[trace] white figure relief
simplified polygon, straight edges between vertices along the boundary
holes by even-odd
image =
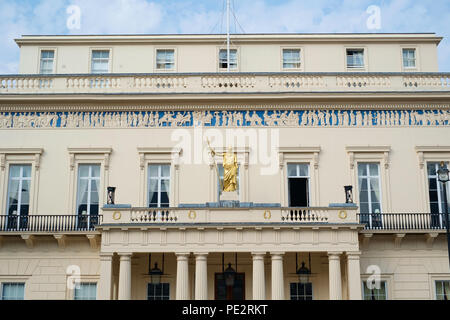
[[[297,112],[291,111],[288,116],[288,122],[290,126],[298,126],[299,124],[299,114]]]
[[[303,126],[307,126],[307,112],[305,111],[302,112],[301,121],[301,125]]]
[[[393,111],[394,115],[394,125],[400,125],[400,111]]]
[[[158,126],[160,127],[167,126],[171,126],[173,122],[173,120],[174,112],[164,112],[163,116],[159,119]]]
[[[347,111],[342,112],[344,113],[343,118],[343,125],[344,127],[348,127],[349,125],[349,115]]]
[[[344,126],[344,112],[340,110],[338,112],[338,119],[339,123],[338,121],[337,125]]]
[[[363,120],[361,111],[357,111],[356,114],[356,126],[359,127],[363,126]]]
[[[220,125],[221,118],[220,113],[216,111],[215,113],[214,111],[215,125],[213,126],[217,127],[221,126]]]
[[[318,119],[317,126],[322,125],[320,126],[324,126],[324,113],[322,111],[318,111]],[[319,122],[320,120],[320,124]]]
[[[355,115],[353,111],[349,111],[350,117],[350,126],[355,126],[356,124],[356,119]]]
[[[331,110],[331,126],[339,125],[338,124],[338,119],[335,111],[333,110]]]

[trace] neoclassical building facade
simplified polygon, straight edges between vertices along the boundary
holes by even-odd
[[[55,299],[156,300],[179,299],[214,300],[341,300],[448,299],[450,295],[450,272],[447,247],[445,215],[450,203],[450,184],[445,188],[436,173],[442,163],[450,163],[450,74],[438,72],[437,48],[442,38],[430,33],[416,34],[255,34],[233,35],[229,52],[223,35],[24,36],[15,40],[21,51],[19,75],[0,75],[0,299]],[[238,162],[237,190],[232,201],[220,188],[224,172],[220,155],[230,147]]]

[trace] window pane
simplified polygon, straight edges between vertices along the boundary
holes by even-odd
[[[75,288],[74,293],[74,300],[96,300],[96,294],[97,284],[95,283],[80,283],[79,288]]]
[[[297,165],[293,164],[288,164],[288,177],[297,177]]]
[[[94,177],[99,178],[100,176],[100,165],[93,165],[91,170],[92,170],[91,174],[93,178]]]
[[[149,177],[151,178],[155,178],[159,176],[158,170],[158,166],[154,165],[150,165],[149,168]]]
[[[10,177],[20,177],[20,172],[21,166],[19,165],[11,165],[10,168]]]
[[[378,164],[369,164],[369,171],[371,176],[378,176]]]
[[[170,166],[168,165],[164,165],[160,167],[162,167],[162,177],[170,177]]]
[[[367,176],[367,165],[365,164],[358,164],[358,176]]]
[[[91,166],[87,165],[79,165],[79,176],[82,177],[89,177],[89,167]]]
[[[23,283],[3,283],[2,286],[2,300],[24,300],[24,290],[25,284]]]

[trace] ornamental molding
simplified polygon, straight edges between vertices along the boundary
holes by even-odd
[[[363,159],[362,154],[378,154],[377,158],[382,159],[384,163],[385,169],[389,169],[390,161],[389,154],[390,156],[391,146],[346,146],[346,150],[349,155],[350,165],[350,169],[353,170],[355,166],[357,160]]]
[[[69,155],[69,161],[70,169],[74,171],[76,161],[75,160],[77,156],[82,155],[103,155],[104,165],[105,170],[109,170],[110,160],[110,155],[112,152],[112,148],[110,147],[77,147],[75,148],[67,148]]]
[[[450,146],[442,146],[438,145],[434,146],[430,145],[428,146],[416,146],[415,149],[418,155],[418,157],[420,169],[423,169],[425,165],[426,160],[433,161],[441,161],[446,159],[450,159]]]
[[[184,111],[189,110],[202,111],[215,110],[213,111],[230,110],[307,110],[313,109],[320,110],[359,110],[401,110],[410,109],[415,110],[446,109],[450,109],[450,104],[442,103],[397,103],[393,104],[385,103],[276,103],[272,104],[266,103],[236,103],[232,104],[228,103],[204,104],[176,104],[158,103],[139,105],[133,104],[125,105],[104,103],[99,102],[98,104],[63,104],[65,103],[43,105],[27,104],[0,104],[0,112],[94,112],[117,111]]]
[[[206,127],[226,128],[243,127],[247,128],[268,127],[310,127],[315,128],[332,127],[415,127],[419,126],[432,127],[440,126],[445,127],[450,126],[450,110],[429,110],[425,109],[419,110],[328,110],[273,110],[219,111],[153,111],[75,112],[10,112],[0,113],[0,129],[27,129],[56,128],[61,129],[68,128],[72,129],[79,128],[181,128],[202,126]]]
[[[138,147],[137,150],[139,155],[139,159],[140,169],[143,170],[145,169],[146,159],[147,159],[146,155],[149,156],[155,156],[158,158],[163,157],[165,161],[171,160],[176,170],[178,170],[180,163],[180,159],[182,152],[182,148],[176,147],[177,148],[159,147]]]
[[[6,160],[7,156],[12,155],[26,156],[27,159],[31,160],[36,170],[39,170],[40,166],[40,164],[41,156],[43,152],[43,148],[0,148],[0,168],[3,172],[4,171],[6,166]]]
[[[290,156],[287,155],[309,154],[313,156],[311,157],[314,167],[314,169],[318,169],[319,158],[319,154],[321,150],[321,146],[299,146],[297,147],[282,147],[278,148],[279,156],[279,163],[280,169],[284,169],[283,168],[285,164],[285,160]]]

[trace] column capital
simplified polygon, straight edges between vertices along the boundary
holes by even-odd
[[[358,260],[360,259],[361,251],[357,251],[355,252],[346,252],[347,259],[350,260]]]
[[[100,261],[110,261],[113,257],[113,253],[100,253]]]
[[[187,260],[189,258],[190,254],[189,252],[176,252],[175,254],[177,258],[177,261]]]
[[[251,254],[254,258],[257,257],[264,257],[266,254],[266,252],[251,252]]]
[[[328,252],[328,255],[329,259],[340,259],[340,256],[344,253],[341,251],[339,252]]]
[[[270,255],[275,256],[282,256],[286,253],[284,252],[280,252],[282,251],[278,252],[279,251],[275,252],[270,252]]]
[[[197,257],[204,257],[208,256],[209,253],[207,252],[194,252],[193,254]]]
[[[132,253],[128,253],[130,252],[126,253],[118,253],[118,254],[120,257],[121,262],[123,260],[131,260]]]

